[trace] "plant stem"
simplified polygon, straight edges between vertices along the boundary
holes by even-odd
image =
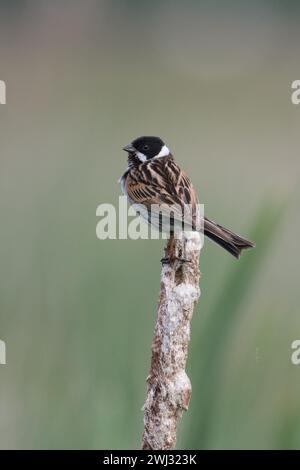
[[[176,442],[176,435],[178,422],[184,411],[188,409],[191,392],[191,383],[185,371],[188,353],[188,346],[190,338],[190,323],[192,318],[194,307],[200,297],[199,280],[200,275],[199,268],[199,258],[201,246],[201,236],[196,232],[185,232],[181,239],[170,239],[165,250],[165,255],[168,262],[163,265],[161,276],[161,285],[157,316],[152,346],[152,355],[150,371],[147,381],[147,395],[144,407],[144,428],[142,444],[142,449],[156,449],[161,450],[174,449]]]

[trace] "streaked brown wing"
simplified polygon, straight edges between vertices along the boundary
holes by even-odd
[[[196,193],[190,180],[186,174],[180,168],[173,159],[168,161],[165,167],[165,171],[166,177],[169,180],[171,188],[173,187],[177,196],[181,202],[181,203],[194,205],[198,203],[198,198]]]
[[[190,180],[186,174],[180,168],[175,162],[174,160],[170,160],[166,166],[166,173],[170,182],[171,182],[175,185],[173,187],[176,194],[182,205],[189,208],[185,213],[185,222],[189,225],[191,225],[192,229],[201,230],[201,215],[199,212],[199,203],[197,194]]]
[[[125,188],[128,196],[131,201],[136,204],[143,204],[149,206],[152,204],[160,204],[161,202],[159,193],[155,187],[151,184],[143,182],[144,181],[135,182],[129,175],[125,183]]]
[[[177,205],[183,209],[185,204],[189,204],[192,208],[190,215],[187,215],[188,221],[193,227],[197,226],[195,221],[198,199],[193,187],[188,177],[175,162],[173,158],[167,157],[149,161],[131,170],[126,179],[125,184],[125,190],[131,202],[135,204],[142,204],[148,208],[152,205],[166,204],[170,206]],[[182,210],[178,216],[182,219]]]

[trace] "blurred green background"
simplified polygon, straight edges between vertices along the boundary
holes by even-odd
[[[299,141],[300,107],[291,104],[291,82],[299,78],[299,1],[208,2],[92,0],[78,1],[0,1],[0,78],[7,83],[7,104],[0,106],[0,209],[1,225],[0,266],[0,337],[7,344],[7,365],[0,366],[0,448],[46,448],[123,449],[140,447],[146,383],[159,287],[163,241],[99,241],[96,237],[96,208],[101,202],[117,203],[120,190],[117,180],[126,167],[126,156],[120,148],[141,134],[160,135],[172,150],[181,166],[190,174],[208,216],[257,242],[257,249],[246,253],[239,262],[208,241],[201,255],[201,298],[193,316],[188,372],[194,387],[190,407],[179,426],[177,448],[298,448],[300,443],[300,367],[291,364],[291,341],[300,338],[299,241]]]

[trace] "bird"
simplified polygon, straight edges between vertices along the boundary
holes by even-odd
[[[135,139],[129,144],[124,146],[123,150],[128,153],[128,167],[120,180],[122,193],[127,196],[130,204],[134,205],[138,213],[158,229],[164,232],[163,222],[172,212],[171,229],[171,236],[175,236],[173,230],[176,225],[181,227],[183,222],[187,225],[188,229],[194,231],[203,231],[204,235],[238,259],[243,250],[255,247],[254,243],[200,214],[201,220],[199,224],[199,200],[196,191],[187,175],[176,162],[172,153],[160,137],[152,136],[142,136]],[[156,209],[152,217],[152,207],[164,207],[163,211]],[[191,209],[185,212],[185,206]],[[173,208],[169,211],[165,207]]]

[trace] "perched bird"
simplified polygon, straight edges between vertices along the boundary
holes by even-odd
[[[127,196],[130,203],[135,205],[139,213],[151,223],[162,229],[162,221],[156,210],[154,217],[149,217],[152,208],[160,205],[174,207],[176,208],[172,213],[176,221],[181,223],[183,218],[190,230],[200,230],[197,218],[199,213],[197,208],[199,204],[197,194],[192,184],[187,176],[176,163],[172,154],[166,145],[159,137],[149,136],[141,136],[123,148],[128,154],[128,167],[120,180],[123,193]],[[242,250],[256,246],[253,243],[216,223],[204,217],[202,228],[205,235],[238,259]],[[191,210],[184,213],[185,206],[191,207]],[[171,214],[166,211],[163,217]]]

